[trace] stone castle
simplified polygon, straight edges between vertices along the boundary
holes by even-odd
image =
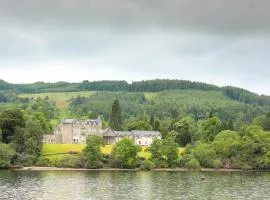
[[[55,129],[53,134],[44,135],[43,139],[43,143],[62,144],[86,144],[86,140],[88,136],[93,135],[97,135],[103,137],[104,144],[112,145],[119,141],[124,137],[128,137],[134,140],[135,144],[144,146],[148,146],[152,144],[154,138],[161,138],[160,132],[156,131],[139,131],[135,130],[129,131],[114,131],[109,128],[105,129],[102,129],[102,121],[99,116],[97,119],[78,120],[76,119],[66,119],[61,122]]]

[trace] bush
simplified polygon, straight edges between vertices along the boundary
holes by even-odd
[[[82,168],[84,166],[82,160],[83,159],[79,156],[69,156],[65,157],[61,162],[62,162],[62,167],[73,168]]]
[[[37,158],[36,157],[36,156],[26,154],[22,153],[21,154],[17,153],[14,157],[13,159],[13,163],[14,165],[25,166],[31,166],[35,164]]]
[[[94,169],[103,167],[103,162],[102,164],[103,156],[100,149],[103,144],[103,141],[101,137],[99,136],[89,136],[87,139],[87,145],[83,151],[84,161],[84,167],[87,168]],[[72,164],[74,164],[73,162]]]
[[[135,145],[133,140],[129,138],[123,138],[123,139],[116,143],[113,148],[110,161],[112,167],[125,168],[134,168],[137,166],[138,162],[137,163],[138,159],[137,153],[141,151],[141,147],[137,145]]]
[[[55,161],[50,161],[48,162],[48,166],[51,166],[61,168],[82,168],[84,167],[83,158],[80,154],[80,156],[69,155],[61,159],[53,160]],[[43,164],[42,162],[44,161],[41,161],[41,164]],[[44,162],[46,162],[45,160]]]
[[[13,157],[15,153],[14,149],[10,147],[11,146],[3,143],[0,143],[0,168],[8,168],[10,166],[12,157]]]
[[[185,167],[189,169],[200,169],[200,165],[199,161],[195,158],[193,158],[185,164]]]
[[[235,159],[233,159],[232,162],[231,168],[236,169],[242,169],[242,168],[244,165],[242,161]]]
[[[183,154],[185,155],[181,158],[180,162],[180,166],[183,167],[185,167],[186,163],[187,163],[192,159],[195,157],[191,154]]]
[[[193,149],[193,154],[196,159],[200,162],[201,166],[206,167],[212,167],[212,164],[213,160],[217,157],[216,154],[215,150],[214,149],[213,150],[211,145],[205,143],[201,143]]]
[[[156,168],[168,168],[168,164],[166,159],[162,158],[157,159],[159,158],[157,158],[152,160]]]
[[[242,166],[242,170],[248,171],[253,169],[252,168],[250,165],[246,164],[245,164]]]
[[[212,167],[216,169],[223,168],[223,164],[221,160],[217,159],[215,160],[213,160],[212,163]]]
[[[56,167],[61,168],[63,167],[63,163],[62,160],[55,160],[52,162],[52,166]]]
[[[140,169],[145,170],[150,170],[154,168],[155,166],[153,162],[149,160],[145,160],[144,162],[143,160],[140,166]]]
[[[102,161],[104,164],[108,164],[110,159],[110,154],[103,154],[103,158]]]
[[[40,157],[37,159],[36,166],[47,167],[51,166],[51,163],[49,159],[45,157]]]

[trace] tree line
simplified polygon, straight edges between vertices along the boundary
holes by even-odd
[[[50,83],[38,82],[31,84],[11,84],[4,81],[0,81],[0,91],[2,90],[7,91],[5,90],[13,91],[19,93],[31,93],[54,92],[64,92],[87,91],[109,91],[116,92],[114,91],[123,92],[158,92],[168,90],[189,90],[212,91],[219,91],[231,99],[250,104],[270,105],[270,97],[263,95],[259,95],[241,88],[233,87],[229,86],[221,87],[214,85],[200,82],[196,82],[185,80],[156,79],[156,80],[135,81],[130,84],[125,81],[91,81],[85,80],[80,83],[74,83],[62,82]]]

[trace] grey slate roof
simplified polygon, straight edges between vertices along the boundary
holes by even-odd
[[[161,133],[158,131],[143,131],[139,130],[127,131],[114,131],[108,128],[109,129],[105,129],[102,134],[103,136],[114,137],[124,137],[128,136],[139,137],[161,137]]]
[[[136,137],[161,137],[161,133],[158,131],[147,131],[137,130],[133,130],[131,131],[132,135],[134,135]]]
[[[62,120],[62,123],[65,124],[72,124],[78,121],[82,121],[83,122],[87,125],[94,125],[94,124],[98,125],[102,123],[102,120],[99,118],[95,119],[90,119],[84,120],[70,119],[66,119]]]
[[[114,131],[115,135],[118,136],[123,137],[128,136],[132,136],[132,132],[128,131]]]
[[[72,124],[77,120],[75,119],[66,119],[61,122],[64,124]]]

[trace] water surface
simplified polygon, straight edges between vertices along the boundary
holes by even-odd
[[[196,199],[259,199],[270,199],[270,172],[207,172],[117,172],[113,171],[109,172],[71,171],[16,171],[2,170],[0,173],[0,200],[6,199],[39,200],[87,200],[101,199],[116,200],[125,199],[134,200],[155,199],[153,200]],[[205,177],[205,181],[201,181],[201,177]]]

